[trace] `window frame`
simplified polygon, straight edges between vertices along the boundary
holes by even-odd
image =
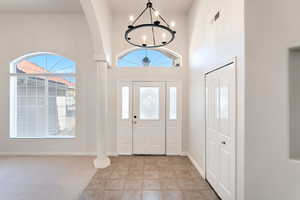
[[[150,69],[148,68],[153,69],[176,69],[182,67],[182,56],[176,52],[164,47],[162,47],[151,49],[147,49],[150,50],[158,51],[166,56],[168,56],[164,54],[169,54],[173,56],[174,58],[178,59],[178,65],[180,66],[173,66],[169,67],[163,66],[157,66],[153,67],[149,66],[136,66],[132,67],[128,66],[119,66],[118,63],[119,59],[120,59],[128,54],[141,49],[143,48],[133,47],[133,48],[127,49],[117,55],[115,59],[115,64],[116,68],[121,69]]]
[[[9,134],[8,138],[11,139],[72,139],[76,138],[76,124],[77,114],[76,110],[77,106],[77,97],[76,93],[77,89],[77,82],[76,63],[70,59],[55,53],[47,52],[39,52],[37,53],[33,53],[27,54],[16,59],[11,62],[10,61],[9,80]],[[15,94],[17,90],[15,85],[12,85],[14,81],[11,77],[41,77],[46,78],[45,83],[45,92],[48,94],[44,96],[46,100],[45,105],[48,105],[48,97],[49,97],[48,92],[48,77],[71,77],[75,78],[75,88],[74,86],[75,94],[75,115],[74,136],[68,136],[67,135],[61,136],[49,136],[46,131],[48,128],[47,124],[45,128],[45,133],[48,136],[42,137],[36,137],[32,136],[26,137],[17,136],[16,123],[16,114],[15,110],[17,106],[16,105],[16,94]],[[31,57],[42,55],[49,55],[60,56],[73,62],[74,62],[75,72],[73,73],[50,73],[52,72],[46,73],[16,73],[15,70],[18,63]],[[48,121],[48,109],[45,114],[46,118],[46,121]]]

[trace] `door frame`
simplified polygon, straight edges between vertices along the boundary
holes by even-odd
[[[238,151],[237,153],[238,147],[238,142],[237,133],[238,127],[237,129],[238,123],[238,80],[237,61],[237,57],[234,57],[234,58],[227,61],[222,64],[212,68],[206,72],[204,74],[204,114],[205,124],[204,129],[205,127],[204,146],[205,151],[204,156],[204,163],[205,161],[204,168],[204,177],[207,182],[207,143],[206,145],[207,137],[207,114],[206,116],[207,108],[207,101],[206,103],[207,95],[206,90],[207,82],[206,78],[208,74],[231,65],[233,64],[234,65],[235,73],[235,105],[235,117],[234,122],[235,120],[234,135],[234,151],[235,149],[234,156],[234,163],[235,167],[234,174],[234,192],[233,190],[234,196],[234,200],[238,199],[237,198],[237,186],[238,168],[237,170],[238,162]]]
[[[165,112],[166,110],[165,119],[165,135],[166,139],[165,141],[166,155],[183,155],[183,131],[182,126],[183,108],[182,103],[183,99],[182,94],[182,84],[183,86],[182,80],[169,80],[165,81],[155,80],[142,80],[122,79],[117,81],[117,93],[116,97],[117,107],[116,111],[117,129],[116,141],[117,145],[117,155],[133,155],[133,128],[132,124],[133,112],[133,82],[161,82],[165,83]],[[131,125],[130,128],[130,135],[128,136],[130,139],[130,149],[126,152],[121,152],[120,143],[120,136],[121,126],[120,128],[121,122],[120,115],[122,110],[121,103],[121,89],[123,85],[129,87],[130,95],[129,99],[130,99],[129,107],[130,109],[130,116],[129,120]],[[168,127],[167,122],[169,121],[168,116],[167,110],[168,102],[168,88],[176,86],[177,90],[177,124],[176,131],[177,129],[176,140],[177,151],[169,150],[168,146],[168,142],[167,131]]]

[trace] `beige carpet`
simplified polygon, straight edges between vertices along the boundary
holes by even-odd
[[[18,156],[0,157],[0,199],[3,200],[77,200],[80,194],[86,186],[95,173],[96,171],[92,164],[93,157],[81,156],[60,156],[62,157],[54,156],[40,156],[34,157]]]

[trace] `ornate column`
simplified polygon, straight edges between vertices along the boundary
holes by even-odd
[[[95,168],[105,168],[109,166],[110,164],[110,160],[108,156],[106,155],[105,146],[105,137],[107,130],[107,72],[108,64],[106,60],[104,55],[95,55],[94,59],[96,63],[97,70],[96,93],[97,104],[96,105],[96,120],[97,148],[97,157],[94,161],[94,164]]]

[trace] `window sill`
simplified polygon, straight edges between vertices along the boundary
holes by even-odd
[[[73,139],[77,137],[75,136],[51,136],[53,137],[49,136],[47,137],[9,137],[9,139]]]
[[[117,69],[122,70],[163,70],[161,69],[166,70],[174,70],[182,68],[179,66],[165,67],[161,66],[163,67],[137,67],[139,66],[135,67],[119,66],[115,66]]]

